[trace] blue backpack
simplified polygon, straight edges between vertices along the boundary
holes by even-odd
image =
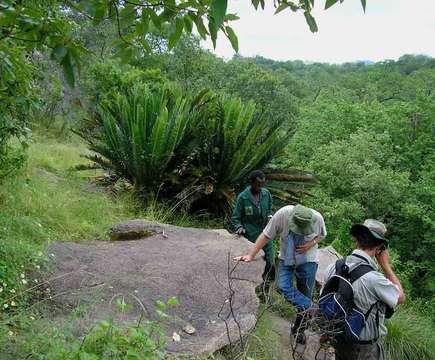
[[[356,254],[351,255],[365,260],[350,272],[346,262],[346,257],[336,261],[335,268],[335,273],[326,283],[320,295],[319,306],[320,313],[324,321],[321,322],[322,331],[331,339],[333,343],[346,344],[359,342],[359,336],[364,326],[369,315],[376,304],[375,302],[364,315],[354,303],[354,295],[352,283],[369,272],[375,270],[365,258]]]

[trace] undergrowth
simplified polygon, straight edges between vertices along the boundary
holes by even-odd
[[[390,360],[409,360],[413,359],[424,360],[430,360],[434,358],[435,348],[434,326],[430,318],[419,315],[416,308],[412,306],[399,308],[392,318],[386,322],[388,334],[385,340],[386,349]]]
[[[141,327],[120,327],[109,321],[99,323],[84,339],[78,339],[65,328],[58,327],[33,306],[38,289],[47,270],[47,245],[53,241],[86,241],[96,239],[107,240],[107,232],[113,224],[128,219],[139,218],[185,226],[216,227],[223,225],[206,218],[194,218],[162,204],[156,199],[148,200],[147,205],[134,199],[133,195],[125,192],[111,193],[89,181],[93,176],[101,175],[93,171],[79,172],[72,170],[74,166],[84,162],[80,155],[86,153],[85,145],[73,137],[60,144],[54,139],[38,136],[30,146],[28,164],[15,176],[4,181],[0,188],[0,359],[17,359],[25,357],[31,359],[101,359],[105,358],[130,359],[152,359],[161,357],[160,343],[150,338],[149,333],[151,324]],[[391,360],[413,359],[430,360],[435,352],[433,325],[429,315],[422,317],[420,308],[409,306],[400,308],[391,320],[387,322],[389,334],[386,339],[386,347]],[[280,295],[274,292],[272,299],[274,304],[261,316],[253,333],[249,337],[244,357],[248,359],[269,360],[277,358],[277,349],[280,345],[279,335],[273,330],[271,318],[275,314],[290,320],[294,314],[294,309],[286,303]],[[227,348],[208,359],[231,358]],[[153,352],[146,355],[148,350]]]
[[[101,175],[94,171],[75,171],[73,167],[83,162],[81,155],[86,153],[86,148],[80,141],[73,137],[61,143],[52,138],[40,136],[36,136],[28,151],[28,160],[26,166],[16,176],[8,178],[0,187],[0,336],[7,341],[10,332],[16,336],[16,330],[33,323],[38,314],[29,310],[43,287],[41,282],[48,269],[47,246],[51,241],[71,241],[108,240],[108,231],[113,224],[130,219],[141,218],[187,226],[204,226],[206,220],[197,220],[167,207],[154,200],[145,207],[143,202],[136,200],[133,194],[125,192],[112,193],[92,182],[92,177]]]

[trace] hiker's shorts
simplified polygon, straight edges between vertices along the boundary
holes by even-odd
[[[335,350],[335,359],[338,360],[387,360],[385,350],[382,343],[376,343],[374,344],[338,344],[334,346]]]

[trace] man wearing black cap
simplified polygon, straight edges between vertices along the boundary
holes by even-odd
[[[364,314],[368,313],[366,324],[359,336],[359,343],[353,344],[334,344],[336,360],[386,360],[386,354],[380,339],[388,333],[384,323],[386,311],[394,309],[399,304],[403,303],[405,296],[400,282],[391,267],[389,259],[388,246],[388,241],[385,237],[386,229],[385,225],[377,220],[368,219],[362,224],[356,224],[352,226],[350,233],[356,244],[356,248],[350,256],[346,257],[346,263],[350,272],[361,264],[369,264],[374,270],[366,273],[352,283],[355,304]],[[335,264],[332,264],[327,270],[324,283],[328,281],[331,276],[335,274]],[[379,272],[374,257],[383,273]]]
[[[244,191],[239,194],[233,211],[232,218],[233,228],[238,235],[246,237],[249,241],[255,243],[258,237],[262,232],[272,214],[272,197],[269,191],[265,188],[266,178],[265,174],[259,170],[253,170],[249,176],[249,185]],[[270,283],[274,281],[275,277],[275,255],[273,249],[273,241],[271,241],[263,247],[265,264],[263,275],[263,288],[267,294]]]

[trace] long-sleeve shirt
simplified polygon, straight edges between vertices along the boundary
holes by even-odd
[[[238,195],[235,207],[233,212],[232,219],[233,228],[237,231],[240,228],[244,228],[246,232],[245,237],[253,243],[261,233],[267,224],[269,215],[272,215],[272,197],[269,191],[265,188],[261,188],[260,194],[258,203],[254,198],[249,185],[245,190]]]

